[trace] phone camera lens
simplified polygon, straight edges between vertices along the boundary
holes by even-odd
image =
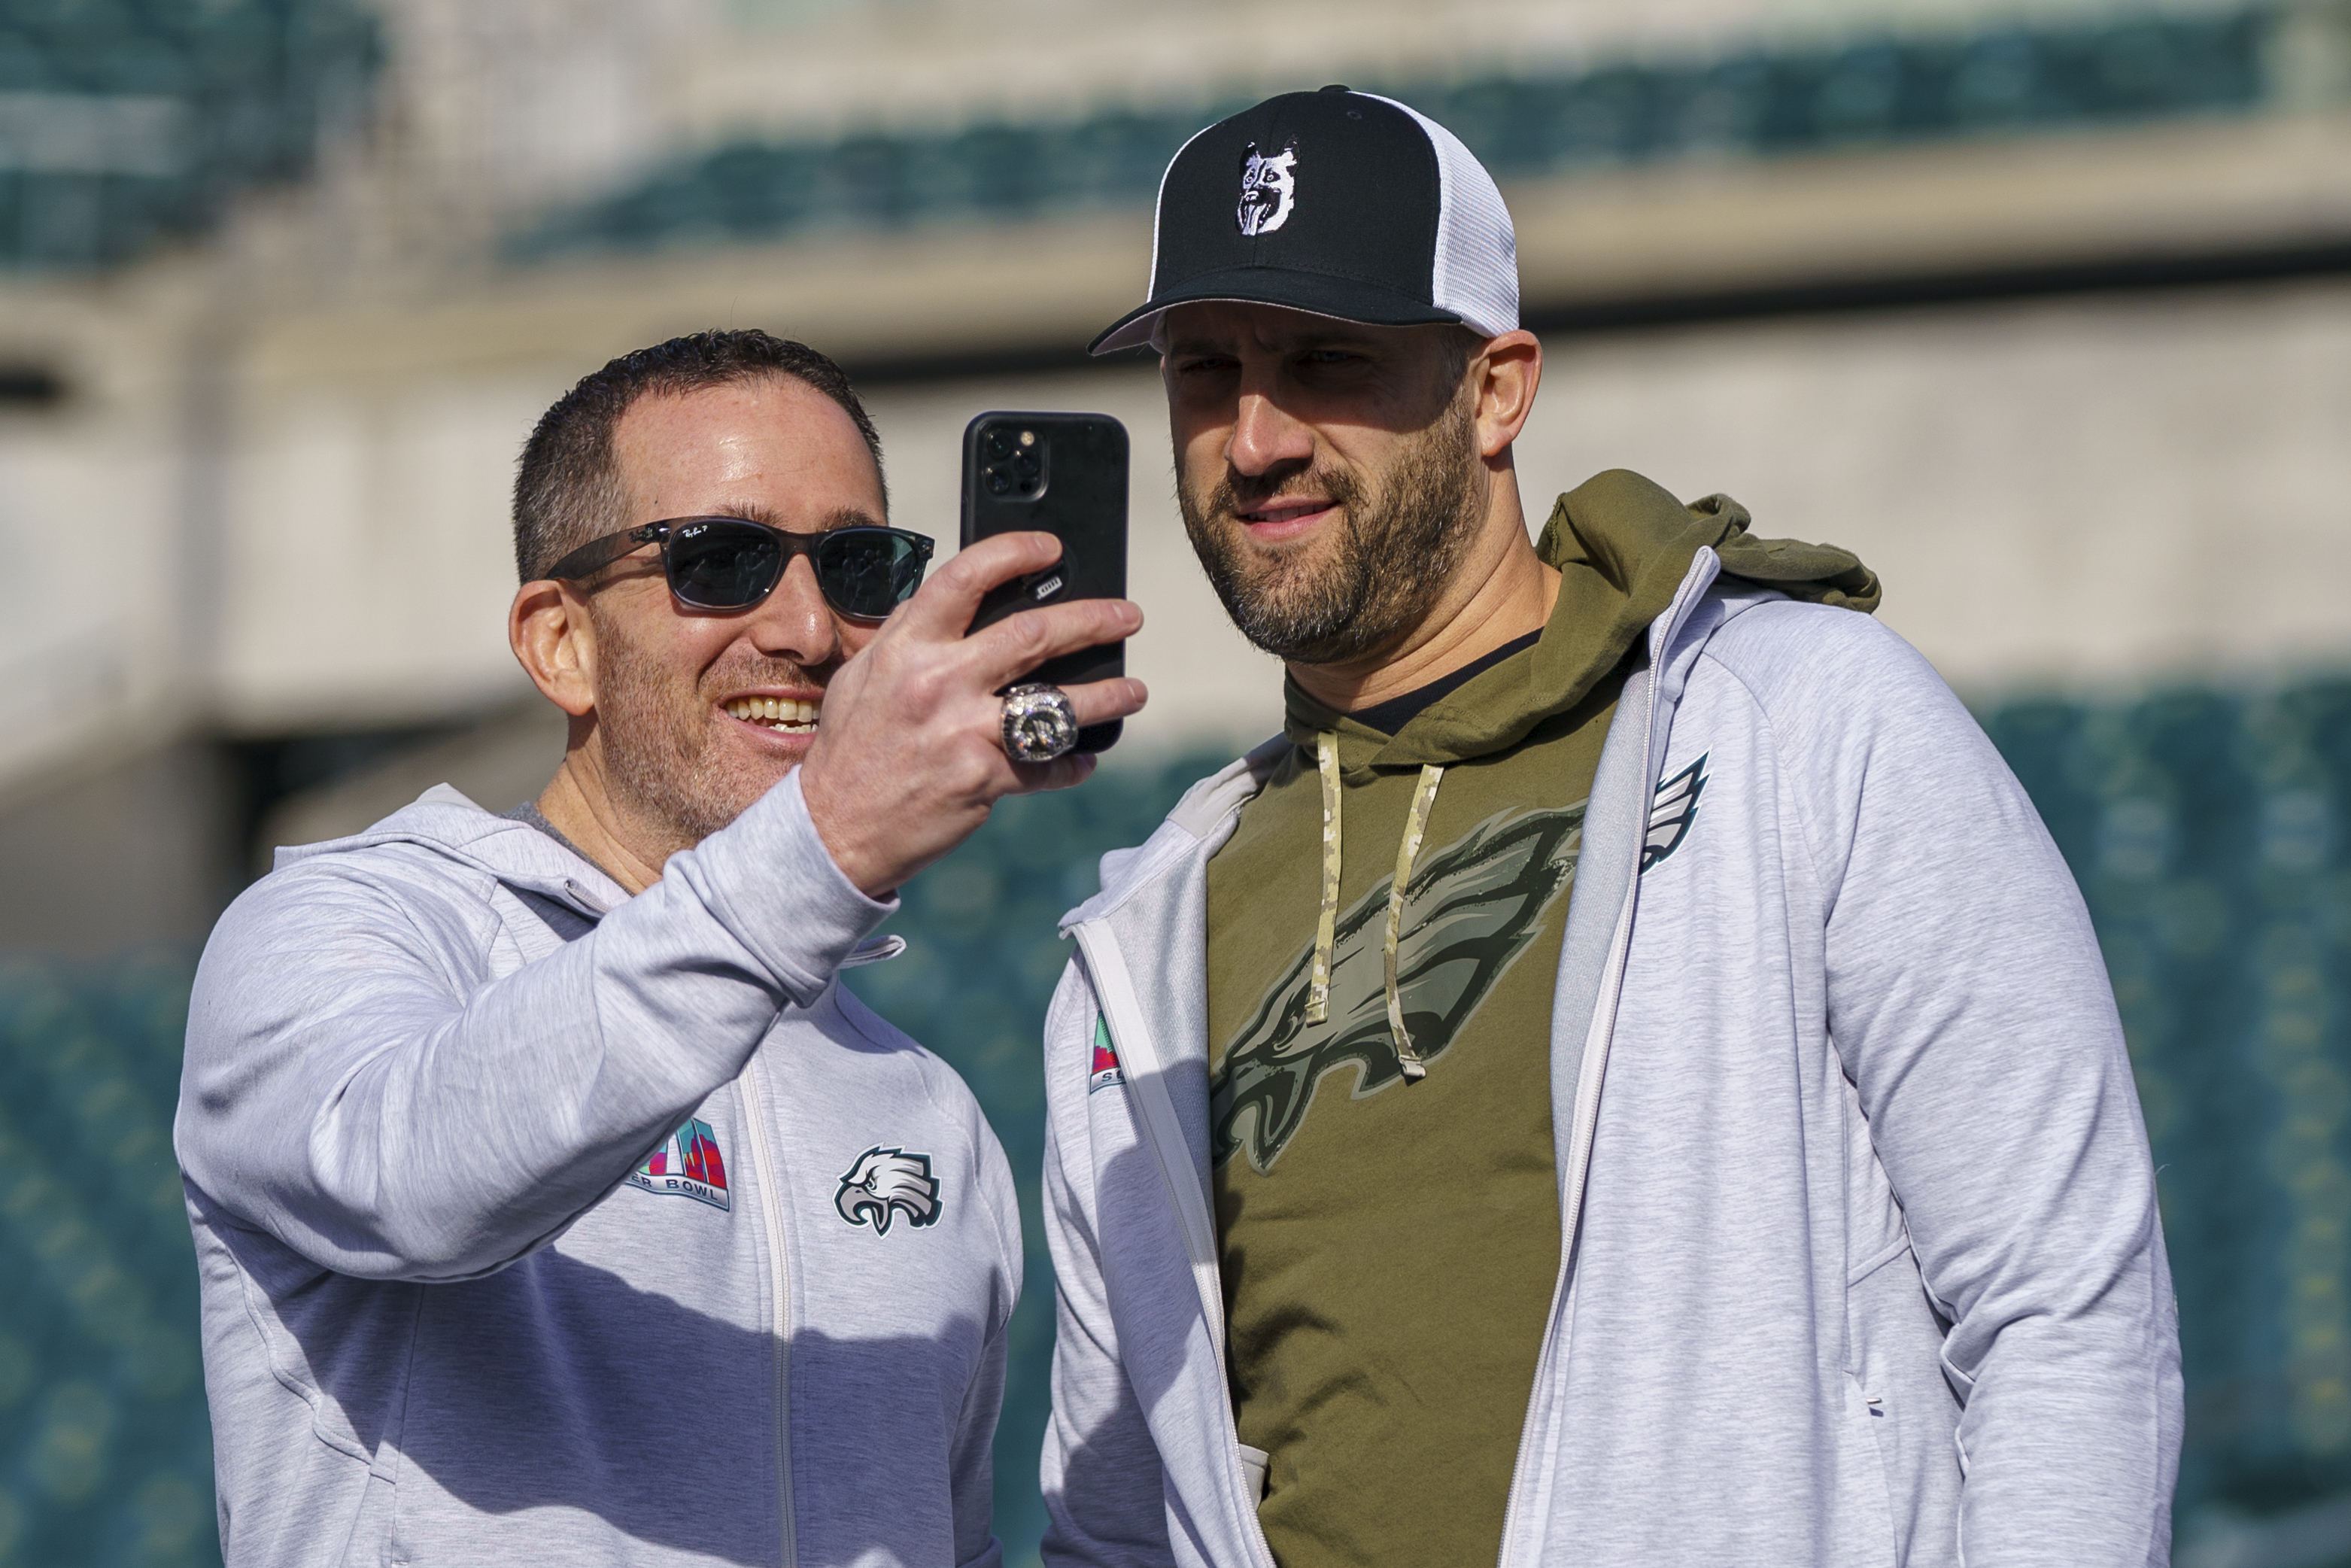
[[[985,484],[990,494],[1004,495],[1014,487],[1011,476],[1002,469],[991,466],[985,472]]]
[[[1022,452],[1013,461],[1014,471],[1024,479],[1033,479],[1039,475],[1040,468],[1039,460],[1033,453]]]
[[[994,427],[986,432],[983,439],[987,453],[991,458],[1002,459],[1010,456],[1015,449],[1015,439],[1012,432],[1003,427]]]

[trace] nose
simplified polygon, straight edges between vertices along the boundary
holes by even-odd
[[[1250,478],[1262,476],[1280,465],[1311,463],[1313,454],[1313,436],[1311,428],[1285,411],[1268,391],[1245,387],[1238,398],[1234,425],[1227,445],[1226,459],[1235,472]]]
[[[840,625],[820,591],[811,558],[799,553],[789,559],[782,578],[765,601],[750,612],[744,634],[761,653],[812,669],[833,664],[843,655]]]

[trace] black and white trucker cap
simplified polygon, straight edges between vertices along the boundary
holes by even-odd
[[[1495,183],[1468,149],[1442,126],[1395,100],[1332,87],[1278,96],[1197,132],[1178,151],[1163,177],[1157,204],[1149,299],[1095,340],[1090,351],[1100,354],[1151,341],[1161,313],[1175,305],[1210,300],[1272,304],[1360,323],[1393,326],[1458,322],[1489,337],[1517,328],[1519,292],[1513,226]]]

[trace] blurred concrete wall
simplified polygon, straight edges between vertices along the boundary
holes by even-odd
[[[275,766],[271,748],[352,737],[347,761],[410,737],[504,789],[554,763],[501,633],[512,582],[505,517],[514,454],[539,411],[606,357],[684,329],[756,324],[831,350],[863,375],[888,448],[900,521],[954,542],[956,434],[974,412],[1002,406],[1101,408],[1135,432],[1135,583],[1152,618],[1132,654],[1155,701],[1130,731],[1138,752],[1247,743],[1276,724],[1276,674],[1225,625],[1176,524],[1156,381],[1145,363],[1084,367],[1079,345],[1140,295],[1151,247],[1144,198],[992,207],[950,179],[938,211],[728,228],[795,158],[972,158],[955,128],[1053,121],[1064,153],[1134,115],[1206,115],[1220,99],[1328,79],[1424,83],[1474,112],[1573,78],[1581,114],[1639,87],[1698,140],[1511,167],[1529,319],[1546,333],[1548,378],[1520,459],[1530,512],[1601,467],[1635,466],[1686,497],[1723,489],[1752,507],[1761,531],[1849,544],[1886,575],[1888,620],[1969,692],[2133,685],[2175,674],[2237,677],[2351,661],[2351,620],[2337,612],[2351,441],[2351,9],[2333,0],[2257,6],[1732,1],[1294,5],[1280,16],[1229,0],[1179,11],[1097,0],[696,1],[651,11],[599,0],[389,0],[383,69],[366,116],[327,117],[308,183],[247,195],[209,237],[124,267],[0,278],[0,367],[65,389],[0,408],[0,841],[85,846],[59,865],[225,835],[240,868],[270,833],[328,831],[391,789]],[[1708,105],[1745,80],[1802,81],[1802,111],[1962,46],[1999,66],[2034,28],[2069,28],[2109,88],[2163,54],[2191,89],[2207,67],[2160,29],[2234,17],[2242,57],[2218,99],[1922,132],[1813,126],[1798,143],[1708,141]],[[182,770],[201,828],[73,828],[109,813],[43,808]],[[65,898],[30,853],[0,853],[11,901],[36,909]],[[511,243],[546,214],[594,209],[598,224],[528,260]],[[751,187],[705,178],[695,160],[724,142],[743,151]],[[227,758],[225,792],[203,782],[189,743]],[[181,880],[211,886],[207,846]]]

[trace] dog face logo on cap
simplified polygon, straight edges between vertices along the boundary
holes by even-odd
[[[1276,231],[1284,225],[1294,208],[1297,147],[1293,140],[1276,153],[1264,153],[1254,141],[1248,145],[1241,165],[1237,222],[1240,234],[1251,237]]]

